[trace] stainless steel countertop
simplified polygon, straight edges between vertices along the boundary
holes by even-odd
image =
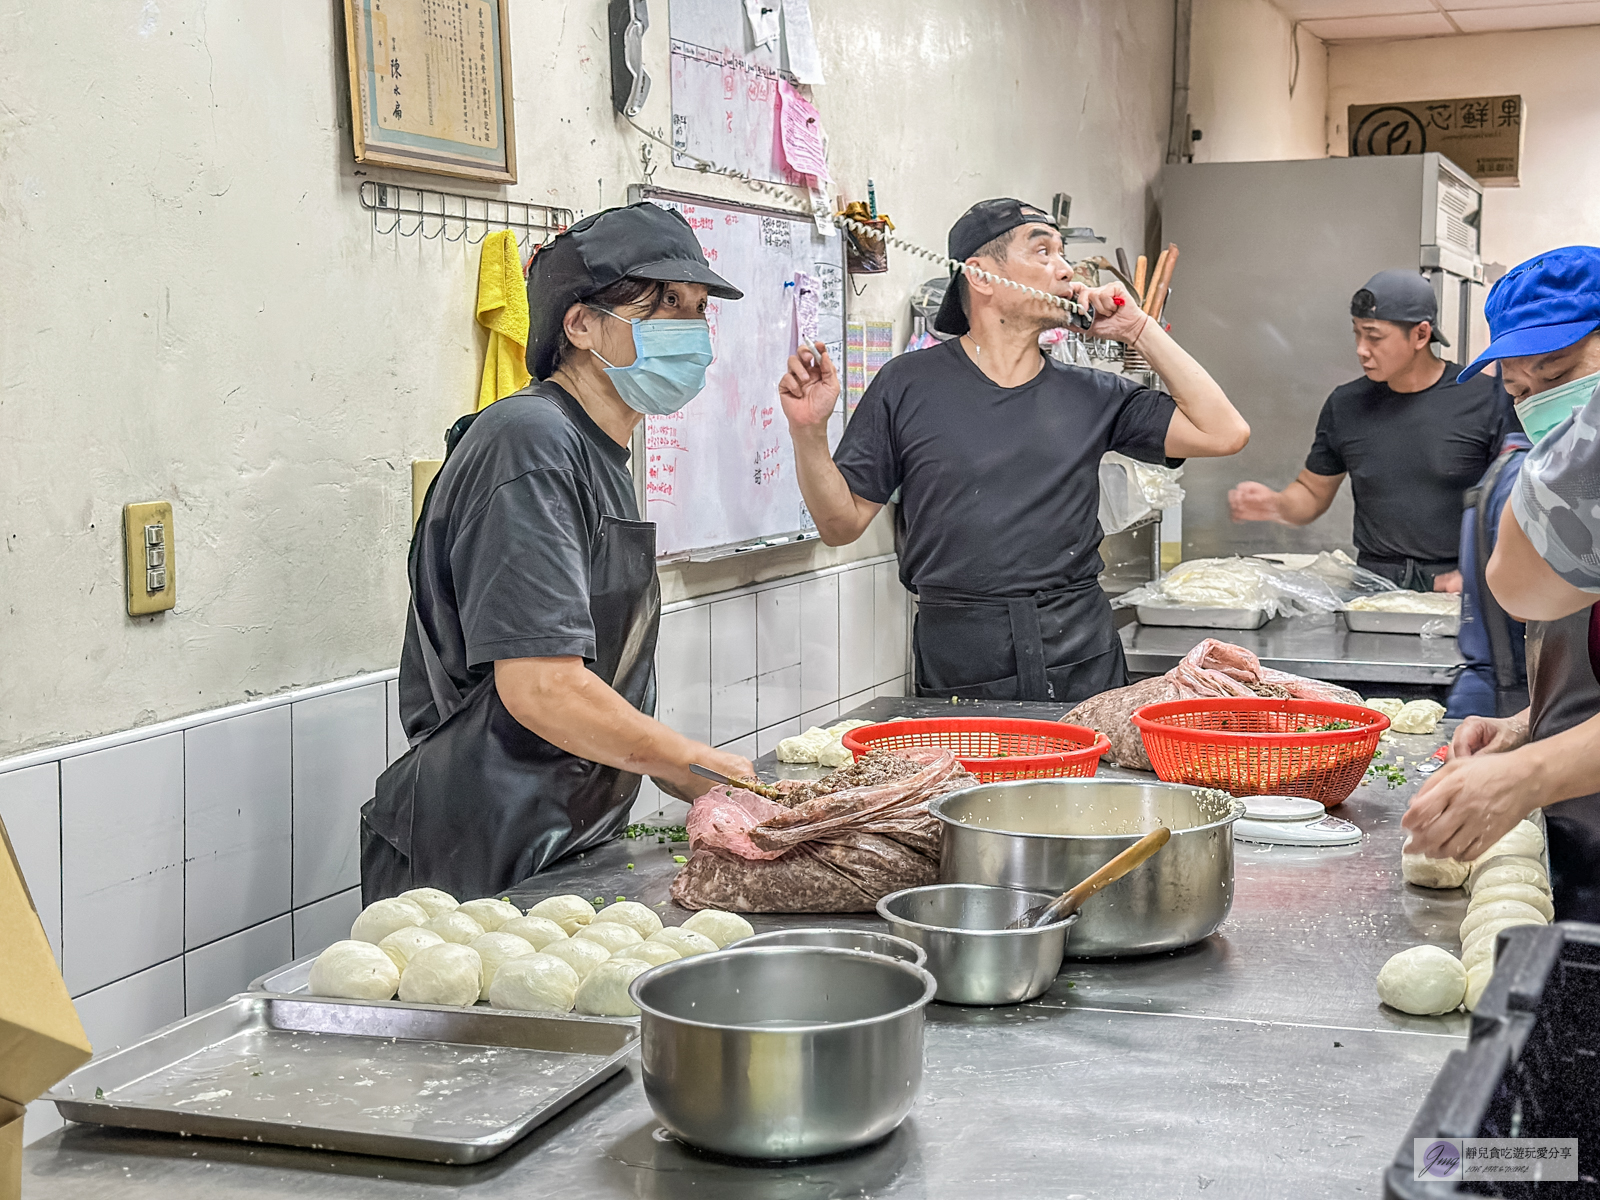
[[[25,1151],[24,1190],[31,1200],[65,1197],[174,1200],[195,1196],[390,1198],[434,1194],[498,1200],[502,1197],[827,1200],[859,1196],[965,1200],[984,1193],[1040,1200],[1378,1195],[1380,1171],[1391,1159],[1448,1051],[1464,1044],[1467,1017],[1415,1018],[1382,1009],[1373,992],[1375,972],[1392,953],[1425,941],[1454,950],[1465,897],[1406,886],[1399,877],[1400,817],[1415,783],[1391,790],[1382,782],[1362,787],[1338,812],[1365,830],[1361,845],[1320,851],[1238,844],[1236,905],[1218,933],[1186,951],[1133,960],[1068,963],[1053,988],[1036,1002],[1002,1010],[930,1006],[925,1087],[909,1121],[881,1144],[853,1155],[804,1164],[753,1166],[709,1159],[659,1134],[633,1068],[498,1158],[477,1166],[451,1167],[72,1126]],[[681,846],[647,840],[615,843],[554,868],[512,893],[523,904],[559,892],[665,901]],[[947,703],[884,699],[858,710],[870,718],[952,711]],[[1395,737],[1384,761],[1420,762],[1445,739]],[[960,705],[963,714],[1059,716],[1060,705]],[[817,923],[882,925],[861,917],[753,917],[757,929]]]
[[[1210,636],[1251,650],[1268,667],[1311,677],[1345,681],[1449,686],[1466,663],[1454,637],[1432,638],[1393,634],[1351,633],[1338,613],[1295,618],[1276,618],[1257,631],[1223,630],[1130,624],[1119,630],[1130,672],[1141,675],[1161,674],[1171,669],[1189,650]]]

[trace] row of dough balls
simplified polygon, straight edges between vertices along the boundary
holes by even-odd
[[[315,959],[309,976],[309,992],[321,996],[381,1000],[396,996],[410,1003],[469,1005],[482,1000],[497,1008],[605,1016],[638,1015],[627,990],[635,976],[655,965],[717,950],[754,933],[748,922],[734,914],[712,910],[699,911],[680,927],[664,927],[657,913],[642,904],[624,900],[596,911],[590,902],[577,895],[551,896],[526,912],[504,900],[482,899],[459,904],[445,892],[424,888],[370,904],[353,923],[350,939],[332,944]]]
[[[1438,1015],[1464,1005],[1468,1011],[1474,1011],[1494,970],[1494,955],[1499,931],[1520,925],[1545,924],[1554,918],[1548,873],[1543,861],[1544,837],[1538,826],[1525,820],[1470,865],[1452,860],[1421,860],[1428,864],[1448,864],[1444,877],[1457,877],[1454,883],[1430,883],[1423,886],[1465,886],[1470,895],[1468,911],[1460,929],[1462,952],[1459,959],[1437,946],[1417,946],[1392,957],[1379,972],[1377,987],[1381,1001],[1409,1014]]]

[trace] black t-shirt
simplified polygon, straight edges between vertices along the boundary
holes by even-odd
[[[602,516],[639,520],[627,449],[607,436],[568,393],[548,381],[502,399],[482,411],[442,468],[416,534],[415,606],[454,684],[465,694],[491,672],[495,659],[579,656],[590,662],[595,658],[595,633],[590,613],[590,567]],[[408,737],[430,730],[437,721],[413,618],[408,618],[400,674],[400,711]]]
[[[1336,388],[1323,406],[1305,468],[1319,475],[1349,474],[1355,507],[1353,541],[1360,553],[1388,560],[1409,558],[1425,562],[1449,562],[1458,559],[1463,492],[1474,486],[1497,454],[1505,434],[1518,428],[1511,402],[1496,376],[1484,372],[1459,385],[1454,382],[1461,368],[1448,362],[1437,385],[1416,393],[1395,393],[1387,385],[1362,378]]]
[[[874,503],[886,503],[897,487],[901,490],[900,578],[912,590],[935,587],[1004,597],[1065,589],[1095,578],[1101,569],[1098,468],[1102,454],[1111,449],[1146,462],[1165,463],[1164,440],[1176,405],[1170,396],[1111,373],[1062,364],[1049,357],[1033,380],[1014,389],[997,386],[974,365],[957,339],[892,359],[875,377],[850,421],[833,458],[855,495]]]

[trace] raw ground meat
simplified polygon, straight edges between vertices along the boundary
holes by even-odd
[[[1291,698],[1358,704],[1362,701],[1357,693],[1332,684],[1262,667],[1257,656],[1244,648],[1208,638],[1197,645],[1169,673],[1088,698],[1063,717],[1063,722],[1086,726],[1105,734],[1110,742],[1110,756],[1119,766],[1147,771],[1152,769],[1139,731],[1130,720],[1131,713],[1142,706],[1171,700],[1233,696]]]
[[[726,908],[731,911],[803,913],[872,911],[878,899],[894,891],[933,882],[937,876],[941,837],[939,822],[926,811],[929,800],[975,782],[947,750],[874,751],[816,783],[790,786],[780,804],[734,789],[714,788],[694,804],[687,821],[693,855],[673,882],[672,896],[684,908]]]

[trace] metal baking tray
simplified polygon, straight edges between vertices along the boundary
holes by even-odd
[[[90,1062],[68,1076],[45,1096],[71,1121],[454,1164],[490,1159],[623,1068],[640,1035],[630,1023],[594,1018],[245,993]]]
[[[1138,604],[1135,609],[1137,619],[1140,624],[1155,626],[1176,626],[1244,630],[1254,630],[1263,626],[1270,620],[1266,610],[1258,608],[1249,609],[1173,607]]]
[[[1411,635],[1420,635],[1424,624],[1430,622],[1448,622],[1439,636],[1456,636],[1460,623],[1459,616],[1449,617],[1438,614],[1418,613],[1397,613],[1346,609],[1343,614],[1347,628],[1352,632],[1391,633]]]
[[[258,977],[249,984],[247,990],[251,992],[271,993],[278,995],[309,995],[309,973],[318,955],[313,954],[295,960]]]

